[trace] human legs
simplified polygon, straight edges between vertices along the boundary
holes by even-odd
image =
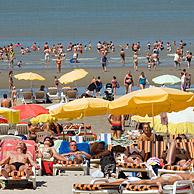
[[[174,140],[171,144],[167,154],[167,164],[170,164],[170,166],[173,162],[174,163],[176,155],[175,156],[176,152],[176,143]]]
[[[125,93],[128,94],[129,86],[128,84],[125,84]]]

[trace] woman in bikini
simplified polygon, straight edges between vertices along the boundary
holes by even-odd
[[[61,73],[61,69],[62,61],[60,57],[59,56],[56,60],[57,73]]]
[[[124,79],[124,83],[126,90],[125,94],[126,92],[126,94],[129,92],[127,91],[132,92],[132,88],[133,84],[134,84],[132,74],[131,76],[130,70],[125,77]]]

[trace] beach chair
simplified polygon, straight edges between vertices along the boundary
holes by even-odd
[[[46,93],[43,91],[36,91],[35,94],[35,102],[38,103],[46,103]]]
[[[73,89],[69,90],[67,90],[65,95],[68,101],[70,101],[74,100],[78,98],[78,91]]]
[[[9,124],[0,124],[0,135],[8,135],[8,132],[10,128]]]
[[[159,194],[158,186],[154,185],[131,185],[126,183],[128,182],[123,182],[121,185],[117,184],[111,183],[109,179],[103,179],[105,178],[101,179],[95,179],[90,182],[90,184],[73,184],[73,188],[72,190],[73,194],[79,194],[83,193],[94,194],[111,194],[109,193],[116,194],[121,194],[119,193],[126,194]],[[164,194],[168,194],[187,193],[193,194],[194,188],[192,182],[193,181],[177,181],[172,185],[167,185],[163,187]]]
[[[34,98],[33,95],[32,91],[30,91],[26,92],[28,91],[20,93],[22,94],[22,102],[23,104],[32,103]]]
[[[108,150],[111,150],[112,148],[112,141],[111,143],[112,134],[110,133],[100,133],[97,137],[97,141],[104,141],[108,147]]]
[[[81,164],[65,165],[59,161],[56,162],[53,166],[53,175],[57,175],[57,171],[58,171],[60,175],[61,170],[62,171],[84,171],[84,175],[89,175],[90,171],[89,166],[89,161],[87,160]],[[62,141],[61,145],[59,149],[59,154],[64,154],[69,152],[69,142],[65,141]],[[77,143],[78,150],[88,152],[86,153],[90,153],[90,151],[89,144],[84,142],[85,143]]]
[[[0,135],[0,141],[3,140],[9,139],[13,139],[14,141],[14,139],[18,140],[22,140],[22,137],[21,136],[9,135]]]
[[[6,140],[4,140],[1,146],[0,155],[0,160],[1,160],[7,156],[7,154],[14,150],[15,150],[16,146],[19,140],[20,141],[22,140],[8,139]],[[27,177],[23,176],[16,179],[15,179],[12,177],[4,178],[6,177],[0,176],[0,180],[5,181],[11,181],[9,180],[16,181],[22,181],[24,180],[31,181],[33,186],[33,189],[36,189],[36,171],[34,167],[32,167],[32,171],[33,173],[27,180]],[[35,142],[31,140],[24,140],[25,144],[26,142],[27,149],[27,153],[30,154],[33,160],[36,161],[36,155],[35,146]]]
[[[50,100],[53,101],[51,100],[61,101],[61,95],[58,90],[57,87],[49,87],[48,90],[47,95],[48,95]]]
[[[47,132],[43,131],[38,132],[36,134],[36,138],[37,142],[42,143],[43,143],[44,139],[44,138],[48,136],[48,137],[52,135],[51,134]]]
[[[146,154],[150,155],[147,157],[155,157],[160,158],[162,156],[163,152],[167,150],[167,142],[165,141],[139,141],[137,142],[138,146],[138,149],[145,152],[145,154]]]
[[[174,174],[175,173],[189,173],[194,171],[192,165],[187,168],[185,168],[175,165],[167,165],[169,166],[164,166],[163,168],[158,170],[158,175],[164,174],[166,173],[170,174],[170,173]],[[188,140],[176,140],[177,146],[182,149],[187,150],[192,160],[193,158],[194,160],[194,139],[190,139]]]
[[[16,124],[16,129],[15,133],[18,135],[27,135],[28,133],[28,125],[26,124]]]

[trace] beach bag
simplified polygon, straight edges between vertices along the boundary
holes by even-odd
[[[100,160],[101,170],[104,174],[104,176],[111,174],[111,173],[115,173],[116,171],[116,161],[113,155],[112,154],[108,154],[110,155],[105,156]]]

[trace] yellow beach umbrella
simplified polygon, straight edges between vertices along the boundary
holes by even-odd
[[[99,98],[80,98],[82,99],[77,99],[50,111],[51,115],[58,119],[78,119],[87,116],[91,116],[102,115],[107,113],[109,101],[104,100]]]
[[[15,75],[14,77],[19,80],[30,80],[31,82],[31,89],[32,87],[32,81],[37,80],[41,81],[45,80],[45,78],[38,74],[30,72],[25,72],[27,73],[23,73]]]
[[[184,110],[186,108],[194,105],[194,94],[192,93],[184,92],[180,90],[170,88],[166,88],[152,87],[153,88],[149,88],[132,92],[119,98],[115,100],[110,102],[109,107],[109,112],[112,114],[129,114],[143,116],[147,115],[150,116],[154,116],[159,114],[162,112],[168,112]]]
[[[38,115],[38,116],[33,118],[29,121],[32,121],[30,122],[34,124],[43,123],[48,123],[46,122],[50,123],[55,122],[58,120],[50,114],[40,114],[42,115]]]
[[[8,120],[9,122],[10,123],[15,124],[19,122],[20,120],[20,111],[7,108],[1,107],[0,108],[0,116],[2,116]]]
[[[70,72],[65,74],[59,78],[60,83],[65,84],[71,83],[77,80],[84,78],[88,73],[88,72],[83,69],[74,69],[74,70]]]

